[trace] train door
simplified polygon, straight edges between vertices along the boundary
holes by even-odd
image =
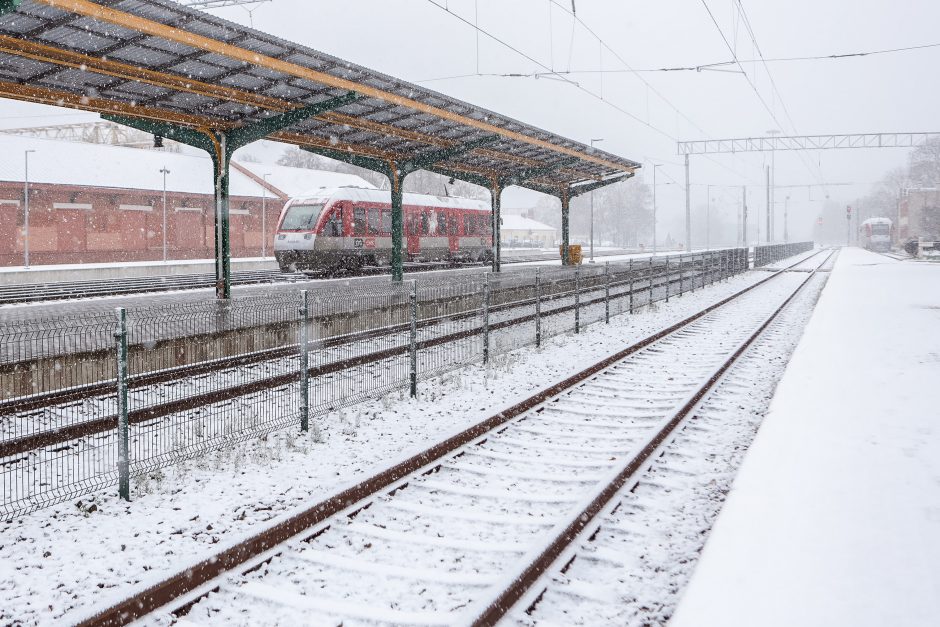
[[[453,210],[449,210],[447,213],[447,231],[450,254],[452,258],[460,257],[459,236],[459,215],[457,211]]]
[[[407,252],[409,259],[415,259],[420,257],[421,251],[420,230],[421,222],[420,218],[421,212],[412,208],[404,210],[404,217]]]

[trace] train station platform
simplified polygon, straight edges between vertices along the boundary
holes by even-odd
[[[738,626],[832,626],[935,625],[940,614],[940,326],[940,263],[896,260],[855,248],[842,250],[830,280],[779,385],[767,415],[742,465],[669,627]]]
[[[12,285],[122,278],[150,277],[174,275],[214,273],[215,261],[211,259],[191,260],[146,261],[118,263],[94,263],[32,266],[28,269],[22,266],[6,267],[0,268],[0,285]],[[273,256],[271,257],[231,258],[232,272],[264,270],[276,270],[278,266]]]

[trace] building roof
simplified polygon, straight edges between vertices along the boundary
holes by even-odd
[[[169,170],[166,178],[167,192],[213,195],[212,165],[209,157],[99,144],[51,140],[0,134],[0,181],[24,182],[24,151],[35,150],[29,156],[29,181],[35,183],[86,186],[90,187],[163,191],[163,167]],[[259,182],[264,173],[271,173],[267,180],[291,198],[316,188],[351,186],[369,188],[373,186],[356,175],[281,166],[238,162],[240,166],[255,174],[256,180],[234,167],[230,173],[230,195],[249,197],[275,196],[269,191],[264,193]]]
[[[551,226],[519,215],[501,214],[502,224],[502,229],[507,230],[540,231],[548,231],[555,232],[557,229]]]
[[[603,183],[631,176],[640,164],[450,97],[291,42],[164,0],[25,0],[5,6],[7,13],[0,15],[0,64],[4,69],[0,96],[119,116],[126,123],[144,121],[180,125],[203,132],[232,133],[252,127],[268,137],[311,148],[325,155],[346,160],[354,157],[364,164],[408,163],[482,184],[498,178],[543,192],[576,194]],[[278,126],[272,120],[291,120]]]

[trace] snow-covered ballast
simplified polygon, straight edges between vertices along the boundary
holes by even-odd
[[[276,258],[282,271],[357,269],[366,266],[387,266],[391,263],[392,243],[392,209],[388,191],[353,187],[340,187],[320,190],[289,200],[280,214],[274,245]],[[490,260],[492,255],[491,212],[488,202],[471,199],[405,193],[403,201],[404,236],[407,258],[412,261],[439,261],[472,262]]]

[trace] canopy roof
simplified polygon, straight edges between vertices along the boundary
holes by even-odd
[[[0,45],[0,96],[198,129],[228,132],[251,127],[265,129],[262,136],[306,147],[323,154],[368,167],[378,164],[405,164],[405,173],[419,167],[488,186],[516,184],[556,195],[570,194],[632,174],[639,164],[395,78],[165,0],[0,0]]]

